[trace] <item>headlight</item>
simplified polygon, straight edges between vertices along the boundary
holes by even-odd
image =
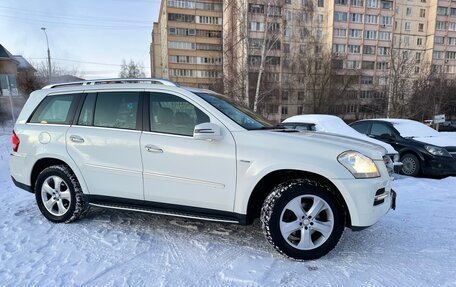
[[[446,156],[451,157],[451,156],[447,150],[439,147],[426,145],[425,148],[427,151],[433,155],[440,156]]]
[[[370,178],[379,177],[380,175],[377,167],[373,160],[369,158],[358,152],[352,151],[346,151],[338,156],[338,161],[346,168],[352,173],[355,178]]]

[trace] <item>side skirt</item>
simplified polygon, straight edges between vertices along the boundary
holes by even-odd
[[[245,225],[247,225],[247,216],[242,214],[231,212],[186,206],[148,201],[138,200],[115,197],[95,195],[86,195],[90,205],[103,208],[141,212],[162,215],[195,219],[200,220],[227,223]]]

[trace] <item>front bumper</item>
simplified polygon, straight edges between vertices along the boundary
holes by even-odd
[[[384,176],[380,178],[364,179],[351,180],[347,179],[333,181],[341,193],[345,200],[350,215],[351,225],[350,227],[355,230],[368,227],[374,224],[391,209],[396,207],[396,193],[391,188],[391,181],[388,177]]]
[[[429,157],[426,161],[422,168],[423,174],[427,175],[436,176],[447,176],[456,175],[456,158],[452,157],[440,157],[434,156],[436,157]]]

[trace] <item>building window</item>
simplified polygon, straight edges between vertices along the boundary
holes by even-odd
[[[433,51],[433,59],[443,59],[444,52],[442,51]]]
[[[426,10],[424,9],[420,9],[420,17],[424,18],[426,14]]]
[[[434,43],[439,44],[444,44],[444,37],[442,36],[435,36],[434,41]]]
[[[365,23],[370,24],[377,24],[378,22],[378,16],[376,15],[371,15],[367,14],[366,16],[365,14]]]
[[[286,37],[290,37],[292,32],[292,31],[291,27],[286,27],[284,30],[284,36]]]
[[[417,38],[417,44],[418,46],[422,46],[423,44],[423,38]]]
[[[373,61],[362,61],[362,66],[361,64],[362,69],[370,70],[374,69],[375,65],[375,62]]]
[[[369,8],[378,8],[378,0],[367,0],[366,5]]]
[[[388,62],[377,62],[376,64],[376,68],[379,70],[384,70],[388,69]]]
[[[169,13],[168,16],[168,20],[171,21],[181,22],[194,23],[195,21],[195,17],[194,15],[180,14],[173,13]]]
[[[345,12],[335,12],[334,15],[334,21],[339,22],[346,22],[347,20],[347,13]]]
[[[446,7],[438,6],[437,11],[437,15],[447,16],[445,15],[447,15],[447,9]]]
[[[350,13],[350,20],[351,22],[362,23],[363,21],[363,14],[357,13]]]
[[[283,52],[285,53],[289,53],[290,51],[290,44],[284,43],[283,46]]]
[[[412,8],[408,7],[406,9],[406,16],[410,16],[412,13]]]
[[[336,53],[345,53],[345,48],[347,47],[343,44],[333,44],[333,52]]]
[[[324,0],[318,0],[318,7],[324,7]]]
[[[281,114],[284,115],[288,115],[288,107],[286,106],[282,106],[281,109]]]
[[[298,106],[297,109],[297,114],[299,115],[303,114],[303,106]]]
[[[456,52],[448,51],[445,53],[445,59],[452,59],[452,60],[456,59]]]
[[[405,22],[405,29],[406,31],[410,31],[411,29],[411,23],[409,22]]]
[[[369,30],[365,30],[364,37],[365,35],[365,39],[377,39],[377,31]]]
[[[381,7],[382,9],[391,10],[392,8],[392,1],[381,1]]]
[[[415,57],[416,62],[419,63],[421,60],[421,52],[416,52]]]
[[[370,55],[375,55],[376,47],[371,45],[364,45],[363,48],[363,54]]]
[[[382,16],[381,19],[381,25],[384,26],[391,26],[392,24],[392,17],[388,16]]]
[[[456,22],[449,22],[448,25],[448,30],[452,31],[456,31]]]
[[[384,40],[387,41],[391,40],[391,33],[389,32],[380,32],[380,40]]]
[[[349,32],[349,38],[362,38],[362,30],[360,29],[350,29]]]
[[[361,67],[361,62],[359,61],[347,61],[347,63],[346,68],[349,69],[360,69]]]
[[[257,14],[264,14],[264,5],[256,4],[249,4],[248,8],[250,13]]]
[[[264,30],[264,23],[260,22],[250,22],[249,28],[250,26],[250,31],[256,31],[263,32]]]
[[[436,21],[436,30],[444,30],[445,28],[445,22],[441,21]]]
[[[424,30],[424,24],[423,23],[419,23],[418,26],[418,30],[419,32],[423,32]]]
[[[354,6],[363,7],[364,5],[364,1],[362,0],[350,0],[351,5]]]
[[[381,55],[388,55],[389,52],[389,48],[387,47],[383,47],[379,46],[378,49],[378,54]]]
[[[290,11],[285,11],[285,20],[288,21],[292,21],[292,12]]]
[[[373,77],[371,76],[362,76],[360,82],[362,84],[373,84]]]
[[[361,46],[359,45],[348,45],[348,52],[351,54],[360,54],[361,52]]]
[[[171,49],[175,49],[192,50],[196,50],[196,43],[188,42],[171,41],[169,42],[168,43],[168,47]]]
[[[349,0],[336,0],[333,2],[337,5],[347,5],[348,1]]]
[[[456,8],[450,8],[450,16],[456,16]]]
[[[347,34],[347,30],[346,29],[336,28],[334,30],[334,37],[346,37]]]
[[[448,45],[454,45],[452,46],[456,45],[456,37],[448,37],[448,41],[447,39]]]

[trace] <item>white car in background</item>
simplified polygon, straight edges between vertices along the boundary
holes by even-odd
[[[379,145],[386,149],[388,155],[391,159],[396,167],[401,166],[398,152],[389,144],[360,133],[345,123],[341,118],[332,115],[316,114],[310,114],[306,115],[297,115],[286,119],[280,124],[284,127],[299,130],[303,130],[320,132],[336,134],[340,136],[355,138],[362,141],[365,141]]]

